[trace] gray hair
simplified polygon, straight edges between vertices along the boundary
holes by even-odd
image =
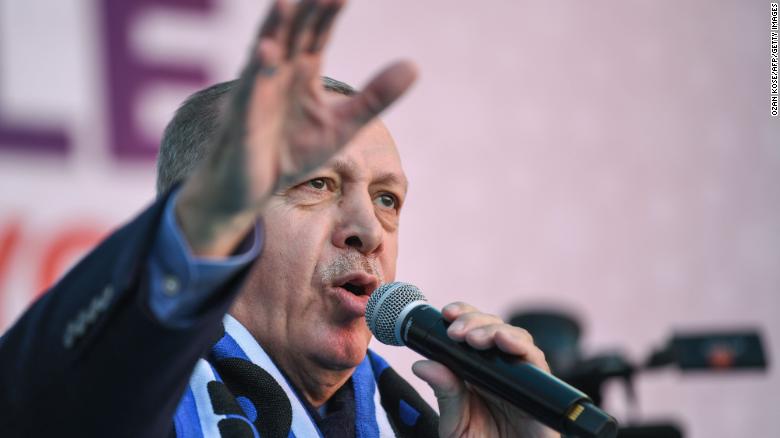
[[[176,183],[185,179],[207,154],[215,139],[229,94],[238,85],[236,80],[216,84],[193,94],[180,106],[164,130],[157,161],[157,179],[156,188],[158,195],[165,193]],[[347,84],[328,77],[322,77],[322,85],[326,90],[345,95],[354,95],[357,91]]]

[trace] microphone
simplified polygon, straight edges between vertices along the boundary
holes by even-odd
[[[384,344],[408,347],[428,358],[443,364],[461,378],[504,399],[544,424],[562,433],[578,437],[614,438],[617,433],[617,423],[615,419],[596,406],[588,396],[566,383],[528,363],[517,363],[517,358],[500,351],[496,348],[481,351],[451,339],[445,332],[449,324],[439,311],[427,304],[427,300],[416,286],[401,282],[385,283],[372,293],[368,302],[365,316],[369,328],[376,338]]]

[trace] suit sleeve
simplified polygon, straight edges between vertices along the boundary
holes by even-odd
[[[164,196],[129,223],[114,233],[83,259],[56,285],[33,304],[0,340],[0,428],[4,436],[124,436],[131,437],[166,436],[171,428],[171,419],[196,361],[222,333],[221,319],[228,310],[250,264],[237,271],[199,304],[194,317],[184,325],[162,324],[149,307],[149,259],[168,197]]]
[[[224,258],[201,258],[193,254],[179,227],[175,214],[175,202],[179,192],[172,193],[166,204],[158,231],[147,264],[147,270],[149,274],[149,307],[158,320],[172,326],[186,326],[199,318],[199,310],[215,289],[216,290],[237,272],[256,259],[263,245],[263,227],[259,222],[232,255]]]

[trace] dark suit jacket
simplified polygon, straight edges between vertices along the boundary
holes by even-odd
[[[148,307],[147,257],[157,232],[167,196],[161,198],[131,222],[111,235],[71,270],[62,280],[35,303],[0,340],[0,436],[166,437],[172,429],[172,417],[196,361],[222,333],[221,319],[228,309],[248,268],[243,269],[213,295],[192,327],[174,328],[160,324]]]

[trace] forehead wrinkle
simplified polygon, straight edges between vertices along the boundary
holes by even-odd
[[[342,175],[347,175],[353,178],[359,173],[359,167],[353,159],[349,158],[342,157],[338,157],[332,161],[329,167],[335,172]]]
[[[351,158],[340,157],[333,160],[329,167],[335,172],[351,180],[358,179],[361,175],[361,170],[357,163]],[[371,179],[371,185],[376,183],[393,185],[399,185],[406,194],[408,183],[405,175],[389,171],[382,171]]]
[[[390,172],[383,172],[374,179],[374,182],[377,183],[391,185],[400,186],[404,194],[406,194],[408,188],[408,184],[407,180],[404,175]]]

